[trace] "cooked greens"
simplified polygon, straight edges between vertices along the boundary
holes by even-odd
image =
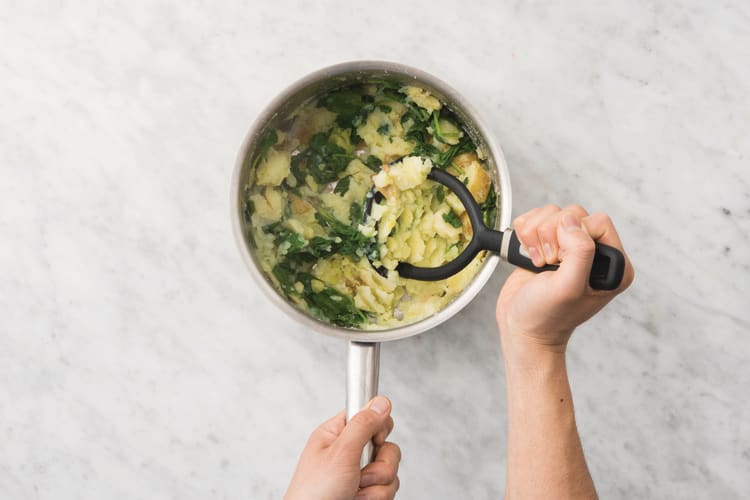
[[[436,313],[458,295],[478,270],[481,257],[460,273],[442,282],[422,282],[401,279],[395,269],[399,261],[430,267],[454,258],[472,240],[471,228],[461,222],[465,210],[453,193],[425,178],[429,168],[443,168],[464,182],[481,206],[485,222],[493,226],[498,203],[480,151],[457,117],[425,89],[384,80],[338,89],[306,103],[283,120],[289,128],[267,130],[261,135],[253,162],[243,213],[249,236],[265,274],[288,299],[317,318],[338,326],[376,329],[406,324]],[[365,218],[364,205],[371,189],[377,182],[384,199],[373,207],[376,216]],[[389,271],[380,276],[369,262],[382,266]]]

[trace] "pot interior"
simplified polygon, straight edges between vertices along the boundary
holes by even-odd
[[[316,331],[355,341],[384,341],[402,338],[422,332],[446,320],[466,305],[487,281],[499,260],[495,255],[487,253],[480,269],[471,282],[453,301],[437,313],[416,322],[390,329],[372,330],[338,327],[320,320],[294,306],[276,289],[261,269],[250,238],[244,213],[244,190],[251,178],[253,162],[260,137],[269,129],[285,129],[287,116],[306,102],[334,90],[355,84],[377,83],[384,80],[423,87],[442,102],[457,116],[475,144],[485,152],[487,165],[497,197],[496,229],[507,227],[510,221],[510,183],[504,158],[499,148],[490,140],[476,114],[470,110],[461,96],[447,85],[432,76],[415,69],[392,63],[363,61],[342,64],[320,70],[299,80],[273,100],[252,126],[238,155],[232,186],[232,216],[235,234],[243,257],[256,281],[267,296],[286,313]]]

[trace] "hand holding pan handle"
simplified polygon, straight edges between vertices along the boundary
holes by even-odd
[[[356,414],[367,406],[368,402],[376,395],[378,390],[380,347],[380,343],[350,341],[348,347],[347,375],[346,384],[346,418],[347,422]],[[360,468],[374,461],[375,446],[371,440],[364,447],[360,460]]]

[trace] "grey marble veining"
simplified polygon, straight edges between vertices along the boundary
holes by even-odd
[[[310,333],[280,315],[251,282],[234,246],[229,223],[229,179],[236,151],[251,120],[280,89],[306,73],[332,63],[363,58],[400,61],[432,72],[463,92],[488,122],[506,153],[512,176],[515,215],[544,203],[576,203],[612,214],[638,271],[634,287],[576,333],[570,346],[569,363],[580,431],[591,470],[602,498],[745,498],[750,492],[750,312],[749,236],[750,232],[750,6],[744,1],[522,2],[233,2],[3,2],[0,27],[0,497],[12,499],[110,498],[129,499],[280,498],[308,433],[318,422],[343,408],[344,342]],[[381,389],[394,400],[395,439],[403,448],[401,499],[500,499],[504,486],[506,409],[502,363],[494,320],[494,301],[509,269],[503,267],[467,309],[432,332],[382,346]]]

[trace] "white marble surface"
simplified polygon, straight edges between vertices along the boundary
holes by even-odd
[[[508,155],[514,189],[514,215],[543,203],[577,203],[613,214],[638,270],[634,287],[576,334],[568,354],[579,425],[588,461],[602,498],[744,498],[750,491],[750,277],[748,241],[750,230],[750,7],[746,1],[514,2],[288,2],[20,2],[0,1],[0,489],[0,497],[10,499],[279,499],[309,430],[343,406],[344,342],[310,333],[281,316],[253,285],[235,249],[228,218],[229,179],[236,151],[250,122],[282,86],[323,65],[359,58],[389,59],[418,66],[450,82],[481,110]],[[505,475],[505,400],[503,370],[493,318],[494,299],[508,271],[505,267],[462,313],[433,332],[383,346],[381,388],[394,402],[396,425],[393,437],[403,448],[401,499],[500,499]]]

